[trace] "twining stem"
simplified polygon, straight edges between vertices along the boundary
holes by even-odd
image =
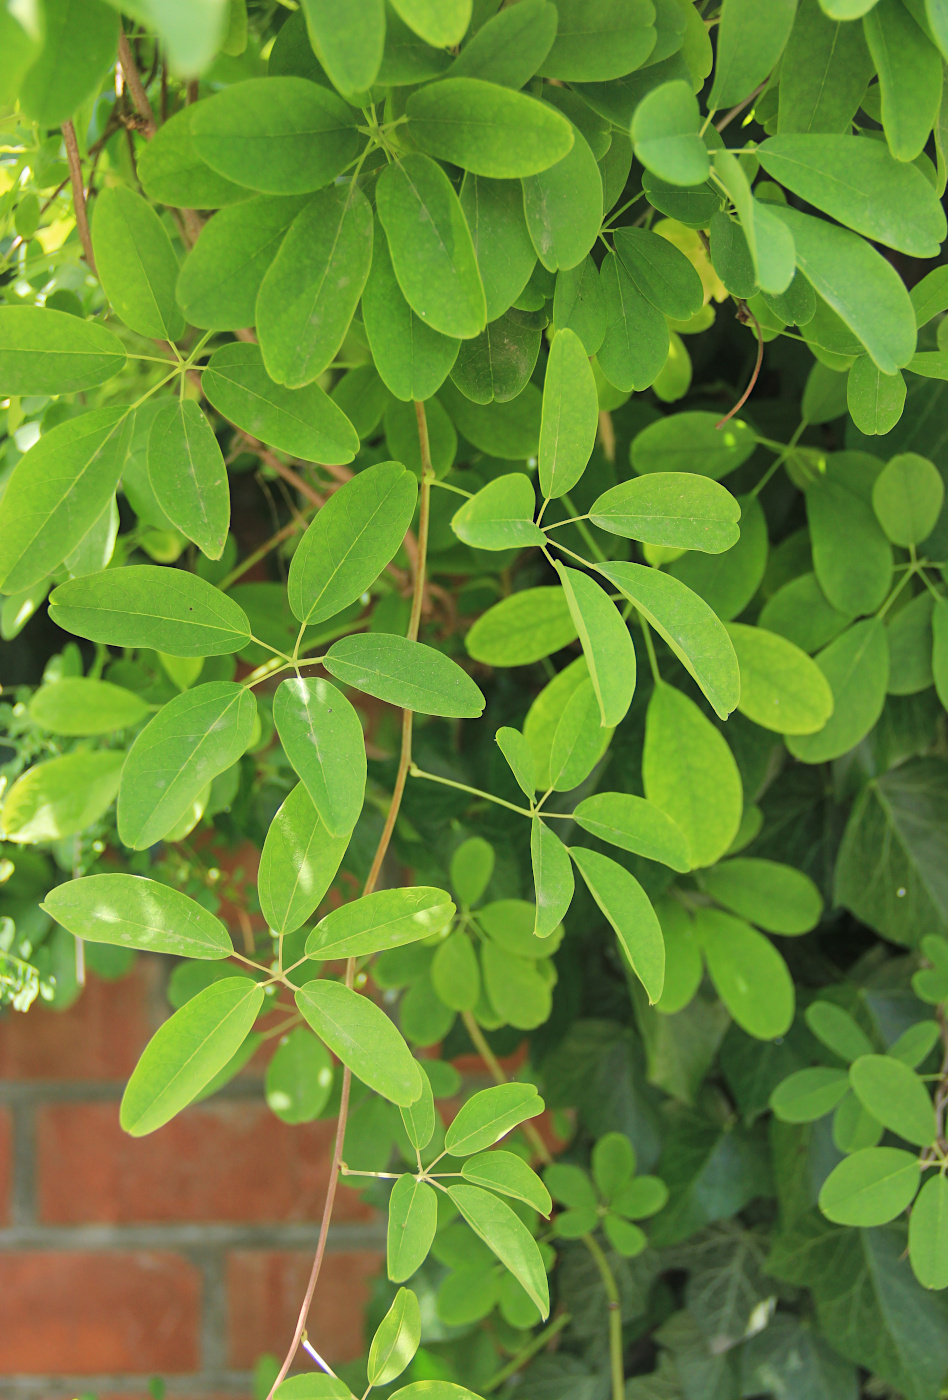
[[[621,1309],[618,1288],[608,1260],[591,1233],[579,1237],[594,1259],[606,1292],[608,1309],[612,1390],[612,1400],[624,1400],[624,1377]],[[461,1017],[473,1043],[497,1084],[508,1082],[502,1067],[490,1048],[471,1011],[463,1011]],[[529,1121],[518,1125],[542,1162],[549,1165],[554,1159],[535,1126]]]
[[[135,59],[126,35],[122,32],[118,45],[118,57],[127,85],[131,92],[134,104],[144,124],[144,133],[147,139],[151,139],[156,130],[156,123],[153,111],[137,68]]]
[[[343,1070],[339,1111],[330,1174],[314,1260],[292,1342],[267,1398],[271,1400],[289,1370],[302,1339],[325,1252],[330,1222],[342,1163],[350,1097],[351,1071],[347,1065]],[[424,594],[430,508],[430,489],[433,472],[424,404],[416,401],[415,408],[418,425],[422,468],[417,549],[415,556],[412,605],[407,636],[411,640],[417,640]],[[386,821],[363,890],[363,897],[374,890],[391,841],[402,800],[411,757],[413,712],[407,709],[403,711],[400,760]],[[356,958],[347,960],[345,984],[351,991],[355,980]]]
[[[63,136],[66,149],[77,229],[87,263],[93,274],[97,276],[97,271],[92,246],[78,145],[74,125],[70,119],[62,123]]]
[[[532,1339],[529,1344],[515,1354],[513,1358],[479,1387],[485,1394],[493,1392],[507,1379],[519,1370],[553,1340],[571,1321],[571,1313],[562,1313]]]
[[[770,443],[766,441],[762,444],[774,450],[779,449],[777,457],[754,488],[749,493],[752,498],[757,497],[796,446],[803,432],[807,426],[807,421],[803,418],[791,438],[790,442],[784,445]]]
[[[256,564],[284,541],[300,531],[308,524],[307,516],[312,513],[308,507],[299,517],[291,521],[274,534],[263,544],[249,555],[222,579],[218,585],[222,592],[228,589]]]
[[[729,412],[722,417],[715,425],[716,429],[720,430],[738,413],[750,396],[758,379],[762,365],[764,352],[764,342],[763,333],[758,319],[746,304],[742,301],[741,305],[742,311],[741,320],[746,314],[753,322],[758,342],[757,356],[754,369],[747,387]]]

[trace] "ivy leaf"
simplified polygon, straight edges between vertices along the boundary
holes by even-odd
[[[866,435],[888,434],[902,416],[906,394],[905,380],[901,372],[891,375],[883,375],[867,355],[861,355],[852,363],[847,381],[847,408],[857,428]],[[910,365],[916,362],[919,356],[914,356]]]
[[[312,625],[333,616],[362,595],[396,553],[410,525],[417,498],[417,484],[413,475],[397,462],[381,462],[362,471],[332,496],[310,525],[291,560],[288,582],[288,598],[294,614],[300,621]]]
[[[541,172],[565,157],[574,143],[570,123],[549,103],[539,102],[525,94],[477,78],[451,76],[416,90],[407,101],[408,130],[417,146],[430,155],[453,163],[472,173],[493,178],[519,178]]]
[[[700,277],[692,264],[677,247],[667,239],[646,229],[623,228],[615,230],[614,238],[617,255],[641,294],[665,316],[686,322],[700,311],[703,301],[703,290]]]
[[[330,674],[347,684],[394,705],[422,713],[461,718],[479,718],[485,704],[484,696],[470,676],[451,658],[429,646],[397,635],[380,633],[371,635],[354,634],[334,642],[323,663]]]
[[[220,959],[229,957],[233,951],[230,938],[223,924],[199,904],[178,890],[145,877],[118,872],[83,877],[55,887],[46,897],[42,906],[60,924],[77,937],[97,942],[197,959]]]
[[[197,104],[189,125],[197,154],[217,173],[238,184],[270,194],[294,194],[317,190],[330,184],[358,155],[360,142],[352,111],[337,95],[324,86],[296,77],[249,78]]]
[[[0,502],[0,586],[6,594],[16,594],[40,582],[69,556],[103,513],[114,494],[131,439],[132,420],[126,409],[102,408],[68,419],[49,429],[17,462]]]
[[[226,978],[205,988],[178,1010],[152,1037],[140,1058],[124,1092],[120,1112],[121,1127],[135,1138],[159,1129],[192,1101],[240,1048],[264,1003],[264,989],[244,976]]]
[[[123,768],[118,807],[118,824],[121,841],[134,850],[145,850],[173,830],[197,797],[212,779],[237,761],[250,742],[257,704],[251,691],[228,682],[208,682],[176,696],[143,729],[129,751]]]
[[[475,1232],[490,1248],[519,1281],[544,1318],[549,1317],[549,1289],[545,1270],[538,1246],[521,1220],[506,1203],[480,1187],[466,1183],[448,1188],[449,1195],[463,1217]]]
[[[395,1103],[406,1106],[416,1101],[422,1093],[421,1072],[406,1043],[389,1018],[372,1002],[338,982],[316,979],[297,989],[295,999],[301,1015],[320,1038],[355,1075],[377,1093]]]
[[[250,626],[246,615],[235,601],[195,574],[142,564],[133,569],[107,570],[63,583],[50,596],[50,616],[60,627],[95,642],[130,648],[147,647],[178,657],[204,657],[222,655],[241,650],[250,641]]]
[[[99,279],[116,313],[134,332],[156,339],[177,340],[184,334],[185,324],[175,300],[175,290],[179,269],[171,241],[158,215],[141,195],[123,185],[102,189],[95,202],[92,224],[93,247]]]
[[[649,900],[641,886],[626,869],[600,853],[579,847],[570,847],[570,853],[596,902],[617,934],[621,948],[630,967],[645,987],[650,1004],[654,1004],[661,996],[664,979],[664,944],[660,925]]]
[[[432,937],[445,929],[457,910],[445,891],[429,887],[412,887],[373,892],[329,912],[317,925],[307,939],[305,955],[323,960],[366,956]]]
[[[304,923],[323,900],[333,880],[349,842],[349,834],[334,838],[326,829],[304,784],[300,783],[291,791],[273,818],[264,841],[258,872],[257,886],[261,909],[269,927],[278,934],[292,933]]]
[[[326,681],[316,678],[290,678],[281,683],[274,698],[273,718],[287,757],[302,779],[329,834],[334,837],[344,836],[353,830],[362,810],[366,778],[366,758],[362,726],[357,713],[343,693]]]
[[[219,559],[222,555],[230,524],[230,498],[226,465],[214,433],[205,415],[194,400],[166,401],[155,414],[148,442],[147,471],[157,502],[171,521],[211,559]]]

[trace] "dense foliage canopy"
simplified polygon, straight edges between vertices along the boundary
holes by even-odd
[[[939,262],[946,231],[948,5],[938,0],[300,0],[7,0],[0,4],[0,426],[0,630],[4,639],[0,997],[10,1015],[69,1006],[86,976],[123,977],[138,950],[167,955],[169,1017],[144,1051],[121,1103],[124,1129],[143,1136],[227,1083],[267,1044],[266,1102],[285,1123],[338,1118],[334,1173],[388,1213],[388,1272],[377,1288],[367,1361],[283,1383],[284,1400],[375,1394],[434,1400],[513,1392],[527,1400],[815,1400],[877,1395],[936,1400],[948,1374],[948,592],[948,268]],[[301,1365],[306,1306],[284,1362],[261,1361],[261,1394]],[[451,1061],[474,1051],[496,1082],[471,1094]]]

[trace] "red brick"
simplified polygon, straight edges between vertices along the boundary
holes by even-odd
[[[151,995],[160,974],[158,957],[140,957],[132,974],[116,982],[104,982],[92,975],[77,1002],[65,1012],[50,1011],[37,1004],[25,1015],[13,1014],[0,1021],[0,1079],[125,1079],[130,1074],[143,1047],[155,1028],[150,1013]]]
[[[199,1363],[198,1328],[201,1277],[189,1262],[171,1253],[68,1253],[42,1252],[0,1254],[0,1333],[5,1374],[66,1372],[75,1374],[179,1372],[193,1371]]]
[[[12,1164],[13,1142],[13,1129],[11,1117],[8,1110],[0,1107],[0,1225],[8,1224],[10,1217],[10,1200],[13,1171]]]
[[[292,1337],[312,1264],[312,1253],[288,1252],[237,1251],[229,1256],[227,1266],[230,1364],[238,1368],[251,1368],[260,1354],[266,1351],[282,1356]],[[308,1330],[311,1343],[330,1364],[343,1363],[359,1356],[364,1350],[363,1315],[371,1290],[371,1282],[383,1264],[383,1254],[373,1251],[326,1255],[309,1317]]]
[[[39,1196],[40,1218],[44,1223],[202,1221],[275,1221],[320,1219],[332,1154],[334,1122],[326,1121],[291,1127],[278,1122],[263,1103],[224,1101],[189,1108],[163,1128],[142,1139],[131,1138],[120,1129],[117,1104],[59,1104],[41,1108],[38,1115]],[[355,1191],[340,1188],[334,1218],[360,1221],[373,1215]]]

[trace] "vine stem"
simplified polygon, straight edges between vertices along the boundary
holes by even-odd
[[[127,85],[131,91],[134,104],[144,123],[144,133],[149,141],[156,131],[156,121],[136,64],[127,36],[122,32],[118,44],[118,57]]]
[[[98,276],[93,252],[77,138],[73,122],[69,119],[61,124],[66,149],[77,229],[87,263],[94,276]]]
[[[314,1260],[292,1342],[268,1395],[271,1400],[288,1371],[304,1336],[308,1316],[325,1252],[332,1212],[342,1164],[351,1088],[351,1070],[344,1066],[339,1109],[330,1174]],[[417,640],[422,610],[426,567],[430,506],[430,488],[434,473],[431,463],[430,448],[424,403],[415,401],[422,465],[417,549],[413,563],[413,586],[412,607],[407,635],[410,640]],[[363,890],[363,897],[374,890],[391,841],[402,800],[411,759],[413,711],[405,709],[403,713],[400,760],[386,821]],[[351,990],[355,981],[356,958],[349,958],[346,967],[345,986]]]
[[[614,1275],[605,1254],[590,1232],[579,1237],[594,1259],[607,1296],[612,1390],[612,1400],[624,1400],[624,1376],[620,1298]],[[463,1011],[461,1017],[473,1043],[497,1084],[508,1083],[506,1074],[487,1042],[471,1011]],[[528,1120],[518,1125],[542,1162],[549,1166],[554,1159],[533,1123]]]

